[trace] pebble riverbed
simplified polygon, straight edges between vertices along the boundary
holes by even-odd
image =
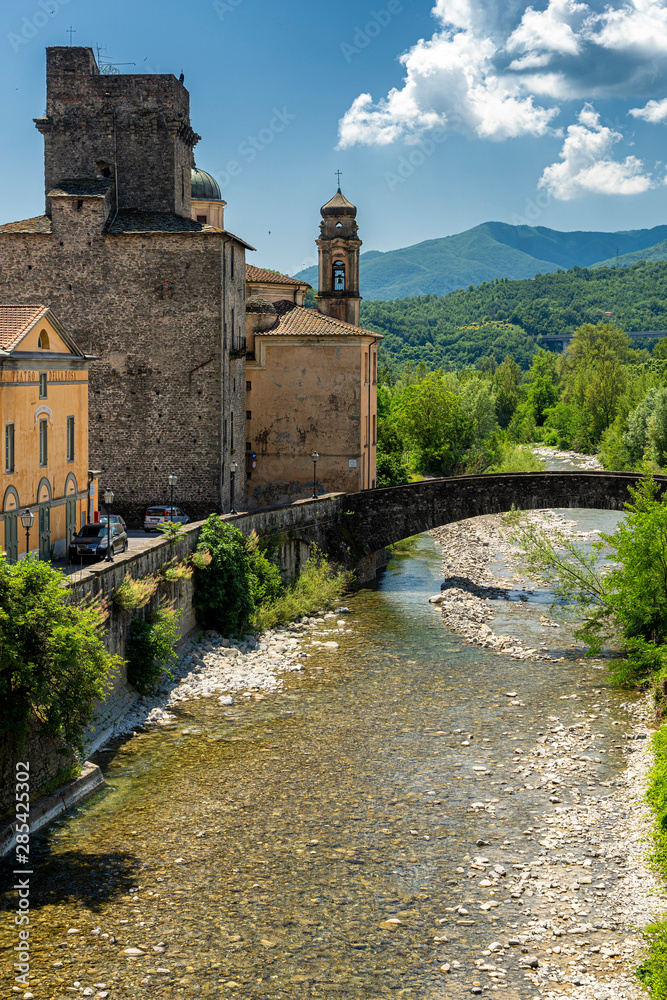
[[[643,803],[651,728],[649,704],[633,697],[626,705],[608,682],[604,660],[584,660],[563,626],[557,627],[505,547],[499,517],[453,525],[439,556],[423,535],[413,551],[393,559],[381,589],[352,595],[348,607],[312,616],[261,636],[230,641],[211,632],[182,650],[173,679],[154,698],[141,700],[117,728],[117,739],[100,755],[108,786],[35,841],[35,978],[27,992],[15,988],[9,995],[48,1000],[72,996],[158,998],[182,997],[316,998],[452,1000],[496,991],[512,1000],[639,1000],[646,996],[633,975],[643,947],[638,929],[665,911],[665,895],[645,863],[649,818]],[[458,599],[428,611],[442,558],[445,593]],[[560,515],[545,513],[545,523],[564,527]]]
[[[541,959],[530,958],[534,970],[529,977],[547,1000],[569,996],[581,1000],[639,1000],[647,995],[632,973],[643,953],[643,940],[638,930],[664,914],[667,904],[665,890],[646,860],[652,820],[644,798],[651,762],[650,737],[653,730],[650,698],[626,706],[634,722],[630,731],[619,734],[628,763],[621,778],[604,785],[604,794],[587,794],[583,787],[592,777],[591,767],[606,751],[591,723],[609,710],[601,702],[594,706],[594,714],[564,726],[556,715],[545,720],[545,733],[527,751],[517,751],[517,780],[526,787],[548,788],[552,807],[541,814],[533,831],[542,848],[515,877],[510,886],[512,898],[523,898],[540,916],[531,915],[525,946],[532,942],[549,943]],[[527,581],[504,517],[499,515],[476,518],[430,531],[443,550],[443,590],[429,599],[442,614],[444,624],[471,643],[520,660],[551,662],[580,659],[584,651],[567,626],[544,614],[539,581]],[[600,533],[579,530],[576,522],[553,510],[528,512],[524,518],[552,540],[567,538],[583,544]],[[514,634],[497,634],[494,627],[499,601],[514,596]],[[492,959],[481,966],[491,977],[498,977],[498,959],[508,952],[502,941],[491,944]],[[521,627],[540,636],[534,647],[516,639]],[[578,921],[564,932],[552,917],[573,914]],[[580,661],[592,670],[605,671],[603,659]],[[571,790],[571,804],[560,805],[564,788]],[[522,706],[514,691],[506,693],[512,704]],[[589,937],[604,932],[593,945]],[[488,877],[499,882],[492,867]],[[480,871],[489,861],[481,859]],[[480,801],[477,808],[490,808]],[[588,467],[597,468],[593,458]]]

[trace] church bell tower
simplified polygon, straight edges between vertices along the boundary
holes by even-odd
[[[359,258],[362,242],[358,237],[358,227],[356,221],[357,208],[344,197],[339,186],[336,194],[321,210],[322,220],[317,244],[319,251],[319,285],[317,299],[318,312],[356,326],[360,326]]]

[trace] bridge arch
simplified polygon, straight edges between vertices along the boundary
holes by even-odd
[[[357,560],[367,557],[402,539],[443,525],[477,516],[501,513],[512,509],[583,508],[622,510],[630,496],[627,488],[637,483],[640,477],[631,473],[603,472],[536,472],[532,473],[511,473],[424,480],[417,483],[345,495],[342,499],[340,517],[340,531],[350,556]],[[667,476],[655,476],[663,492],[667,487]]]

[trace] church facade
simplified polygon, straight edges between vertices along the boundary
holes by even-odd
[[[361,244],[357,230],[356,209],[339,190],[321,210],[317,311],[303,306],[308,286],[303,282],[248,265],[246,307],[248,357],[246,367],[246,456],[248,505],[252,507],[286,502],[327,492],[356,492],[376,486],[377,404],[377,349],[381,336],[360,327],[359,255]]]
[[[199,138],[191,127],[188,90],[173,75],[101,75],[91,49],[73,46],[47,48],[47,113],[35,122],[45,142],[45,214],[0,226],[0,303],[18,305],[40,302],[51,308],[84,352],[98,357],[90,366],[89,413],[89,455],[91,466],[101,469],[100,490],[113,489],[116,510],[138,525],[148,504],[166,500],[169,474],[178,475],[175,499],[194,518],[229,509],[232,462],[236,462],[236,501],[245,478],[245,254],[249,244],[224,229],[219,188],[203,191],[210,210],[192,213],[193,149]]]

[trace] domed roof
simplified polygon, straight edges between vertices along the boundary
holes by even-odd
[[[192,199],[196,200],[213,201],[222,201],[221,191],[215,178],[208,173],[194,166],[191,171],[191,185]]]
[[[357,208],[343,196],[339,187],[333,198],[325,205],[321,209],[321,214],[323,218],[332,217],[345,217],[356,218]]]

